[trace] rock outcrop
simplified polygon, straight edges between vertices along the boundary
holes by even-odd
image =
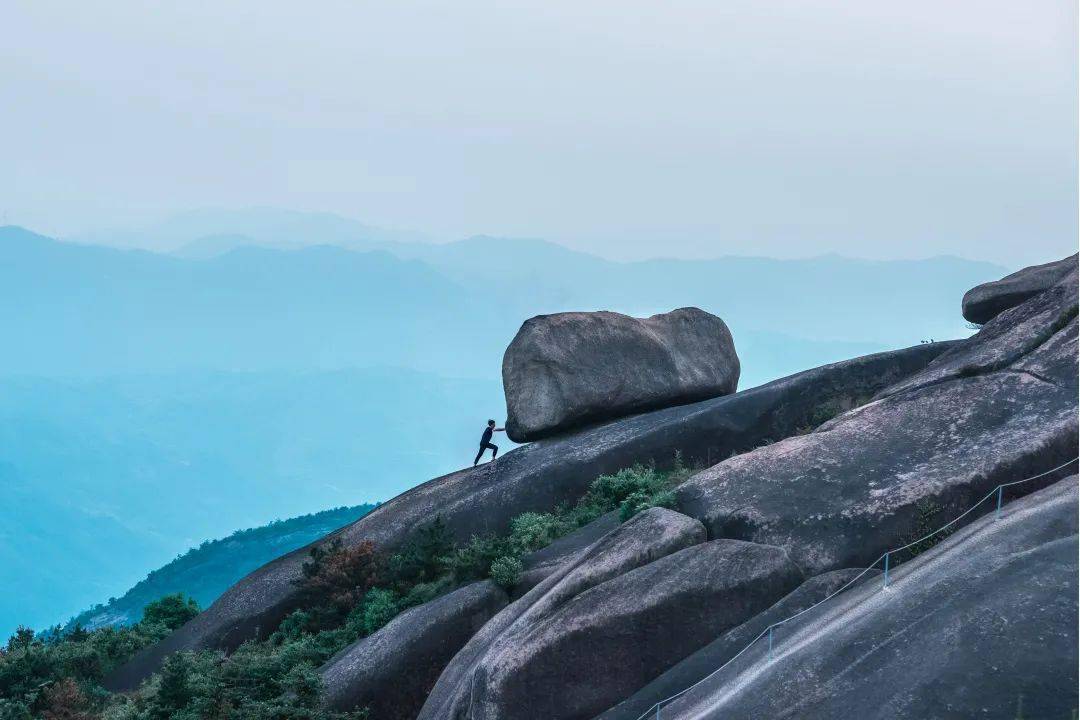
[[[858,578],[878,575],[873,571],[865,574],[863,569],[849,569],[829,572],[809,579],[774,605],[746,622],[722,634],[714,640],[682,660],[665,672],[642,686],[628,698],[598,716],[596,720],[638,720],[657,703],[672,697],[708,677],[735,657],[771,625],[791,617],[815,605]]]
[[[602,538],[572,562],[562,567],[497,615],[475,635],[455,657],[440,677],[418,716],[418,720],[448,720],[452,718],[473,718],[477,676],[486,667],[497,665],[522,640],[576,597],[619,576],[683,549],[705,542],[705,529],[700,522],[669,510],[653,508],[636,516]],[[531,708],[521,708],[520,712],[529,713]]]
[[[486,581],[466,586],[421,606],[407,610],[377,632],[356,642],[336,655],[319,670],[324,686],[323,702],[327,708],[340,711],[368,708],[373,716],[385,720],[413,720],[430,690],[446,665],[476,631],[507,604],[506,594],[492,582]]]
[[[968,291],[964,296],[962,302],[962,315],[970,322],[984,324],[1003,312],[1022,303],[1056,284],[1070,272],[1077,268],[1078,256],[1074,255],[1059,261],[1025,268],[1002,279],[980,285]]]
[[[920,370],[951,345],[938,343],[858,358],[813,369],[736,394],[625,418],[567,436],[539,441],[511,451],[494,462],[436,478],[398,496],[327,539],[340,538],[347,547],[370,539],[383,549],[393,549],[437,514],[460,541],[476,534],[505,532],[512,517],[526,511],[547,511],[558,504],[576,501],[595,477],[639,463],[669,464],[678,450],[688,464],[707,463],[792,434]],[[259,568],[233,586],[201,614],[156,645],[147,648],[105,679],[107,688],[129,691],[155,671],[167,655],[175,651],[214,648],[230,651],[247,639],[264,637],[300,603],[295,582],[310,548],[302,548]]]
[[[438,514],[456,539],[506,531],[513,516],[577,500],[596,476],[648,461],[665,468],[679,451],[689,466],[708,466],[677,488],[678,511],[652,508],[621,524],[610,514],[525,559],[525,574],[510,599],[487,582],[473,585],[414,609],[336,656],[323,669],[329,708],[372,707],[378,717],[416,717],[420,720],[511,720],[519,718],[634,720],[655,702],[701,681],[660,713],[663,718],[1014,717],[1022,695],[1024,717],[1066,716],[1077,705],[1077,494],[1076,473],[1078,368],[1077,269],[1072,258],[1068,269],[1019,302],[1013,292],[977,334],[962,342],[932,344],[826,366],[743,392],[638,414],[529,444],[488,465],[435,479],[394,499],[333,536],[349,547],[368,540],[389,552]],[[111,676],[110,687],[132,687],[174,649],[233,648],[247,638],[264,636],[300,601],[295,584],[307,551],[302,549],[250,574],[200,616]],[[959,516],[999,485],[1053,469],[1042,478],[1011,486],[1002,520],[994,522],[989,501],[951,527],[955,535],[929,550],[923,544],[893,556],[889,591],[873,574],[779,630],[771,663],[763,641],[738,654],[766,626],[810,607],[884,554]]]
[[[729,329],[720,318],[696,308],[684,308],[642,319],[611,312],[575,312],[538,316],[525,322],[505,352],[502,370],[507,409],[506,431],[517,443],[531,441],[591,423],[645,411],[734,393],[741,369]]]
[[[556,540],[546,547],[528,555],[523,560],[523,572],[520,580],[514,589],[515,594],[522,594],[556,571],[605,535],[620,526],[619,511],[612,511],[598,518],[592,522],[563,537]]]
[[[988,515],[891,573],[890,588],[882,591],[881,579],[865,582],[810,612],[775,635],[773,659],[769,661],[761,641],[739,659],[662,710],[663,720],[747,720],[761,718],[816,720],[863,718],[870,720],[924,720],[928,718],[1069,718],[1078,708],[1077,484],[1074,476],[1006,506],[1000,521]]]
[[[623,698],[717,634],[739,624],[771,605],[801,581],[801,574],[781,549],[742,541],[719,540],[687,548],[626,573],[579,594],[548,613],[509,629],[477,666],[471,678],[470,720],[545,718],[589,718]]]
[[[840,416],[815,431],[740,455],[694,476],[679,489],[680,509],[704,521],[713,535],[785,547],[806,574],[870,564],[884,552],[969,507],[997,485],[1052,468],[1077,456],[1077,346],[1076,283],[1067,280],[991,320],[979,333],[940,356],[924,370],[879,393],[877,400]]]

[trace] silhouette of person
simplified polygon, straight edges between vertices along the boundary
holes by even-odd
[[[498,447],[494,444],[490,442],[494,432],[503,432],[505,428],[495,427],[496,424],[494,420],[489,420],[486,427],[483,432],[480,442],[480,447],[478,452],[474,461],[474,466],[477,464],[487,449],[492,449],[492,459],[494,460],[498,451]]]

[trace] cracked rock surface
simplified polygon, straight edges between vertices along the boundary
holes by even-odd
[[[702,464],[796,432],[821,412],[833,413],[856,398],[865,398],[921,369],[952,345],[937,343],[870,355],[815,368],[735,394],[628,417],[568,435],[542,440],[514,449],[493,462],[435,478],[396,497],[331,536],[348,547],[369,540],[383,550],[392,550],[438,513],[457,540],[466,542],[472,534],[505,533],[512,518],[525,511],[550,511],[556,504],[576,502],[596,477],[638,464],[670,465],[677,450],[688,463]],[[310,548],[302,548],[264,565],[235,584],[206,610],[158,644],[145,649],[106,678],[106,688],[129,691],[161,666],[163,659],[174,651],[212,648],[231,651],[248,639],[265,637],[300,602],[296,584]],[[530,573],[527,580],[536,582],[543,573]]]
[[[1078,704],[1077,601],[1077,484],[1075,475],[1006,506],[1000,521],[989,514],[894,571],[887,591],[879,578],[870,579],[799,619],[798,624],[778,632],[772,661],[767,659],[764,646],[756,646],[737,661],[663,709],[662,720],[833,720],[840,717],[879,720],[1070,718]]]
[[[868,565],[888,549],[905,543],[964,511],[998,485],[1055,467],[1077,456],[1077,354],[1076,271],[1058,284],[990,321],[979,333],[947,350],[922,371],[880,392],[875,401],[846,413],[805,435],[798,436],[740,455],[691,477],[678,491],[681,510],[704,521],[712,536],[735,538],[784,547],[807,574]]]

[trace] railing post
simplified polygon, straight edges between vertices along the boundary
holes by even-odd
[[[890,553],[887,552],[884,557],[884,583],[883,588],[888,588],[889,580],[889,567]]]
[[[999,485],[997,489],[997,505],[995,515],[995,521],[1000,519],[1002,504],[1003,486]]]

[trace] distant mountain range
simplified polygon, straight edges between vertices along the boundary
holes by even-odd
[[[278,236],[229,238],[216,255],[194,258],[55,241],[16,227],[0,228],[0,318],[10,343],[0,360],[0,374],[91,375],[207,368],[236,370],[331,369],[377,365],[406,367],[442,375],[498,378],[502,351],[523,320],[535,314],[572,310],[608,309],[643,315],[692,304],[722,316],[731,326],[744,367],[744,387],[860,350],[882,349],[966,334],[957,309],[963,290],[1004,273],[995,265],[946,257],[915,261],[874,262],[830,256],[801,260],[728,258],[706,261],[660,260],[619,264],[542,241],[477,237],[443,245],[378,241],[382,249],[361,251],[297,241],[298,249],[284,250],[262,245],[279,242]]]
[[[342,507],[271,523],[264,526],[237,531],[225,538],[205,542],[150,573],[124,594],[80,613],[69,622],[68,626],[81,625],[88,630],[107,625],[126,625],[139,621],[145,605],[165,595],[181,592],[197,601],[202,609],[210,605],[225,589],[250,572],[273,559],[304,546],[361,517],[377,505],[368,504],[349,507]]]
[[[705,261],[665,260],[618,263],[541,241],[478,237],[441,244],[328,216],[260,210],[235,213],[196,212],[144,233],[112,233],[65,242],[15,227],[0,228],[0,486],[0,581],[22,591],[0,597],[0,635],[20,622],[46,626],[119,592],[191,545],[280,517],[385,498],[471,460],[479,427],[489,417],[502,420],[501,354],[525,318],[557,311],[609,309],[641,316],[691,304],[722,316],[731,328],[742,363],[742,389],[813,366],[866,353],[969,334],[959,316],[963,291],[1006,272],[998,266],[946,256],[919,261],[874,262],[831,256],[800,260],[731,257]]]
[[[501,388],[497,381],[452,379],[398,368],[331,371],[234,373],[209,371],[85,379],[0,378],[0,582],[20,591],[0,594],[0,633],[4,638],[19,622],[42,627],[66,620],[75,612],[123,592],[153,569],[200,542],[279,518],[392,497],[406,487],[471,463],[484,420],[500,410]]]

